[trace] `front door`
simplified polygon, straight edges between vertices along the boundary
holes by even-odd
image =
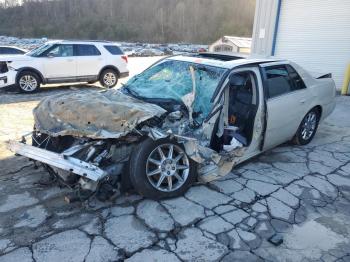
[[[234,70],[231,75],[238,74],[242,76],[248,76],[247,80],[244,85],[240,88],[241,92],[234,94],[238,91],[238,87],[229,86],[229,88],[226,92],[226,96],[228,97],[229,105],[227,109],[228,115],[227,121],[230,126],[232,125],[238,127],[240,132],[245,138],[247,142],[245,153],[240,162],[257,154],[261,151],[261,145],[264,126],[264,120],[265,112],[263,96],[263,86],[260,72],[258,67],[245,67],[247,68]],[[235,92],[231,93],[233,87]],[[240,112],[237,115],[236,111]]]
[[[41,58],[43,60],[44,72],[44,78],[52,80],[65,80],[74,79],[76,76],[76,57],[74,57],[74,52],[72,44],[58,44],[53,46],[50,50],[48,50],[45,56]]]

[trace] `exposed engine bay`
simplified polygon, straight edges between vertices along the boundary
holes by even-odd
[[[232,157],[242,155],[242,147],[230,154],[221,154],[209,148],[211,138],[205,135],[203,128],[190,122],[187,110],[175,104],[166,106],[169,111],[155,105],[147,103],[142,103],[142,111],[126,109],[124,113],[118,114],[119,110],[115,111],[107,105],[107,97],[113,102],[113,106],[117,105],[116,99],[127,105],[131,105],[130,98],[119,91],[108,91],[97,93],[85,94],[84,98],[94,102],[90,105],[78,107],[83,103],[75,101],[82,98],[79,93],[75,99],[71,94],[69,98],[61,96],[43,101],[34,111],[36,126],[31,138],[33,146],[83,161],[99,168],[103,173],[97,177],[91,177],[87,174],[78,174],[43,163],[50,174],[57,177],[64,183],[75,189],[80,197],[84,198],[96,193],[100,200],[110,199],[123,183],[126,188],[130,187],[129,182],[121,179],[128,180],[128,163],[135,146],[147,138],[154,140],[163,139],[173,140],[183,145],[189,157],[197,163],[206,168],[202,170],[203,174],[207,172],[208,166],[212,167],[212,171]],[[81,118],[69,118],[68,108],[77,111],[85,112]],[[103,124],[101,115],[111,117],[109,124]],[[94,109],[95,102],[101,110],[89,112],[90,109]],[[101,108],[107,110],[102,112]],[[100,99],[106,102],[97,101]],[[44,134],[41,130],[45,130]]]

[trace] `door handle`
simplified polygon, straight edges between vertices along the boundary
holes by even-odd
[[[300,103],[303,104],[307,101],[305,100],[301,100]]]
[[[73,62],[75,60],[71,59],[67,59],[68,62]]]

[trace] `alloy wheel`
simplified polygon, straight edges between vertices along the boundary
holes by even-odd
[[[304,140],[307,140],[311,138],[315,131],[317,126],[317,116],[316,112],[312,111],[308,113],[304,119],[302,126],[301,135]]]
[[[176,145],[172,144],[164,144],[160,145],[151,152],[147,159],[146,166],[146,173],[148,180],[154,188],[160,191],[165,192],[171,192],[175,191],[184,185],[189,175],[190,168],[189,164],[189,160],[187,156],[182,148]]]
[[[116,81],[116,75],[112,73],[106,73],[103,78],[103,80],[105,84],[107,87],[111,87],[111,86],[115,85]]]
[[[19,85],[21,89],[27,92],[30,92],[36,90],[38,86],[38,82],[34,76],[30,75],[23,75],[20,79],[19,81]]]

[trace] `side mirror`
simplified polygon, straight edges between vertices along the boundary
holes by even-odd
[[[47,56],[49,58],[54,58],[56,56],[54,54],[50,53],[48,53]]]
[[[245,84],[246,80],[246,78],[238,74],[232,74],[229,79],[230,86],[243,86]]]

